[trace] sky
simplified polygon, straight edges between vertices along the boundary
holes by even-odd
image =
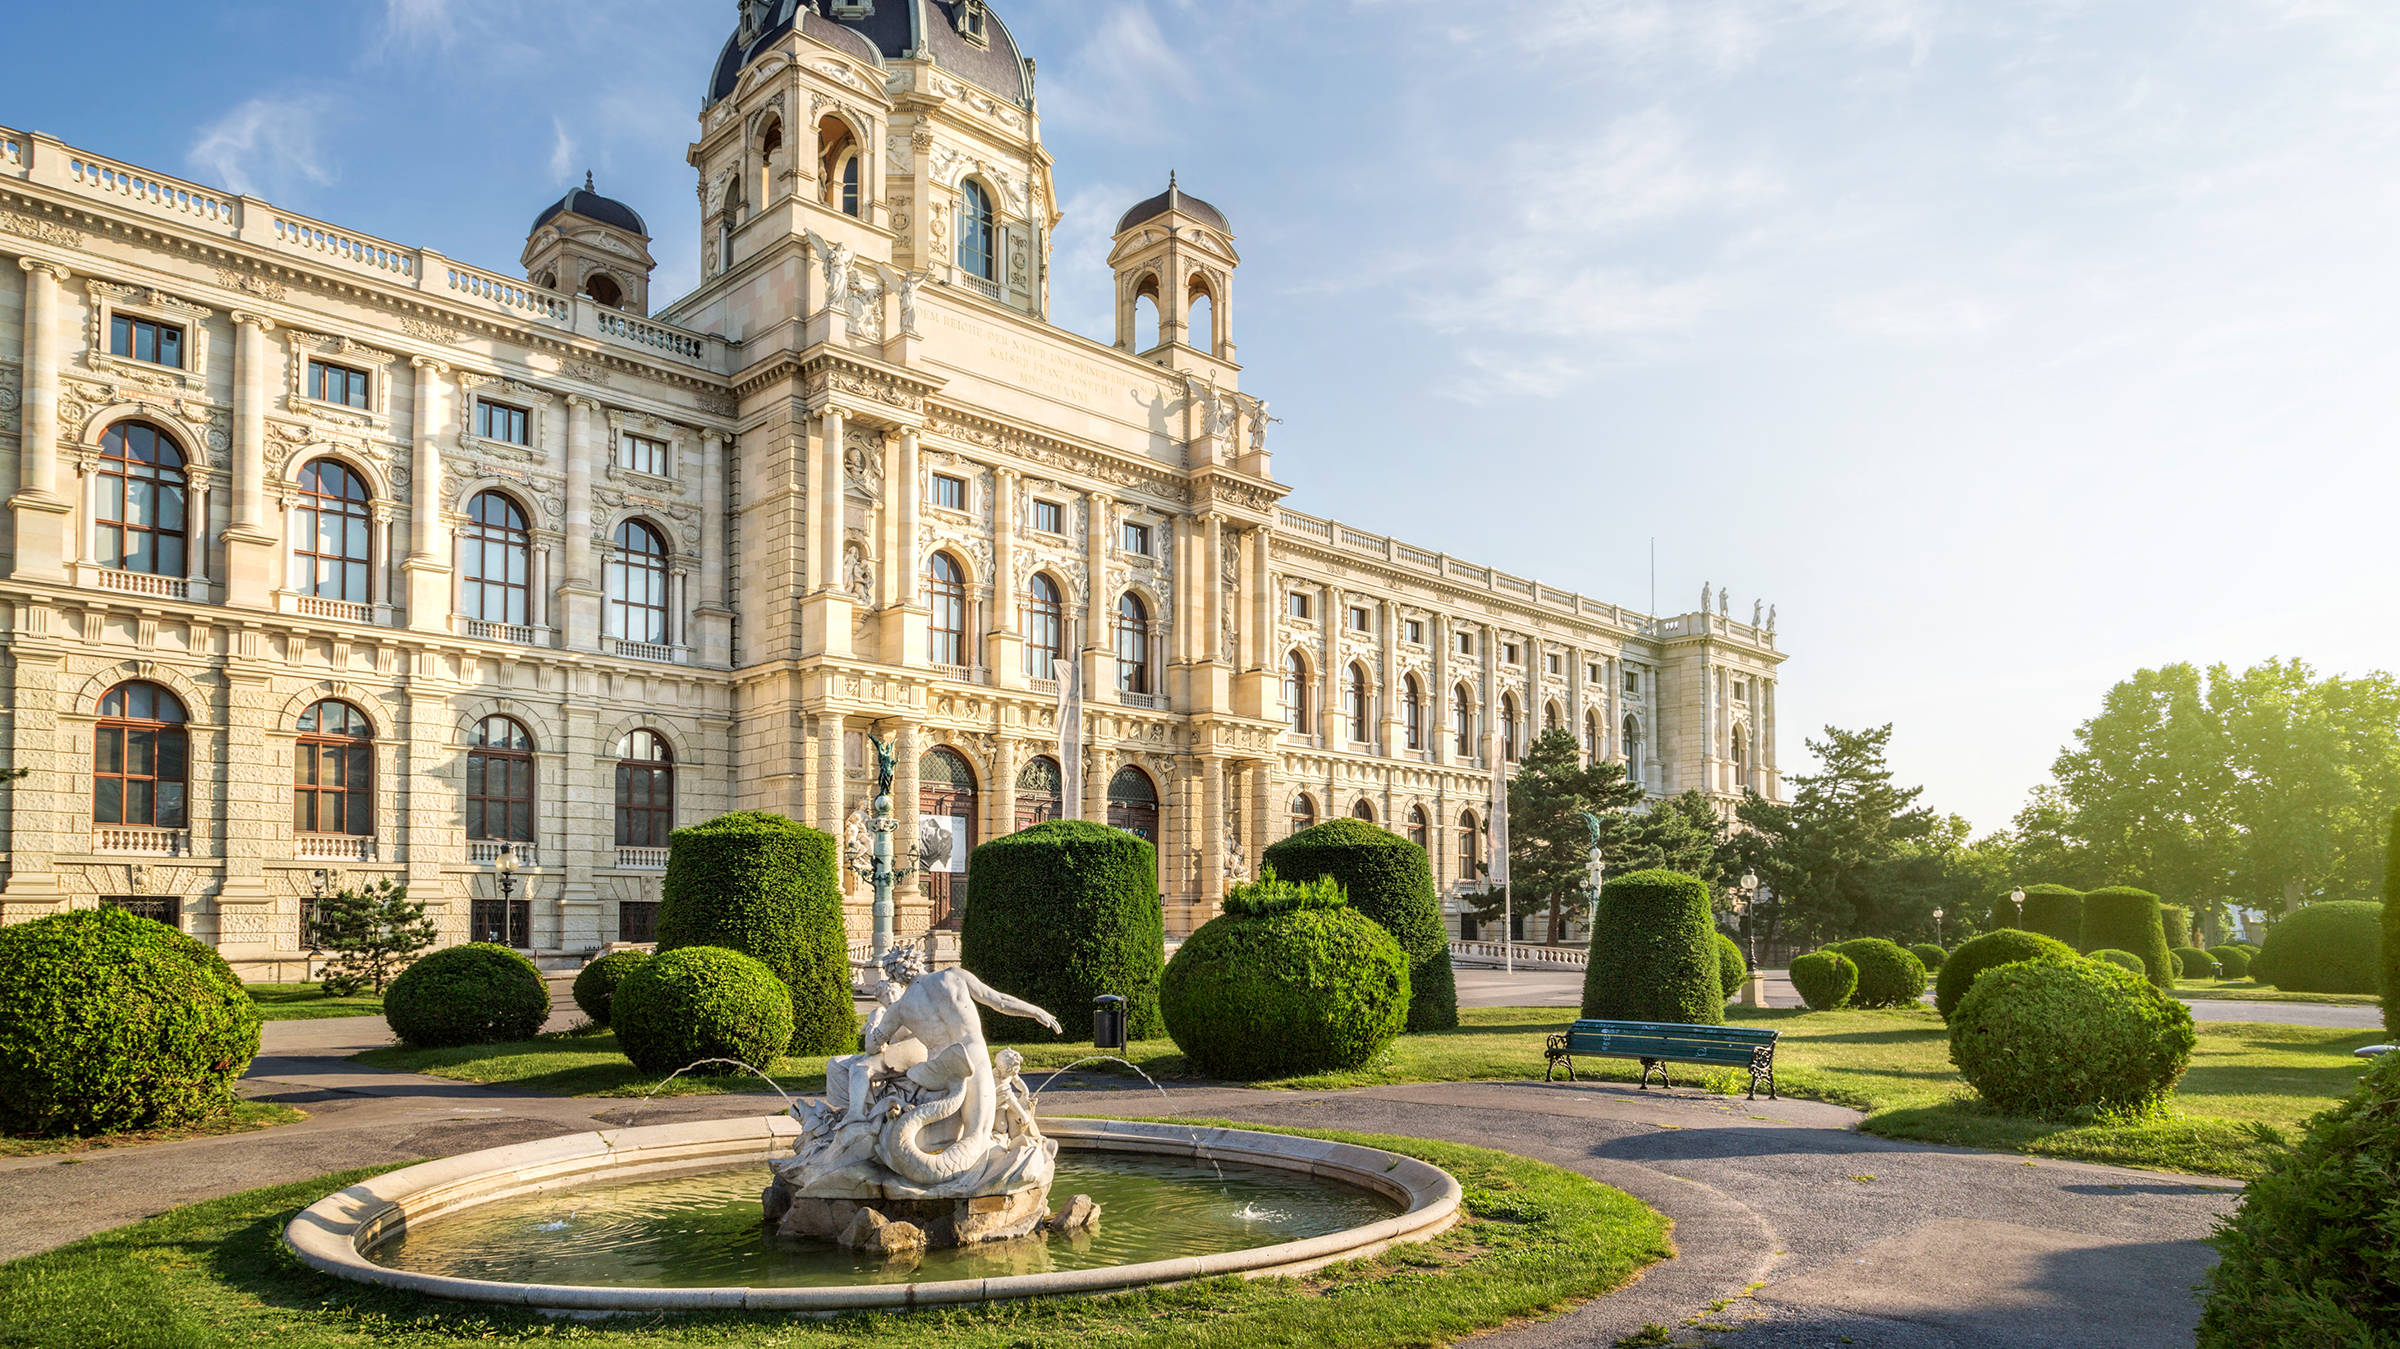
[[[1779,610],[1783,769],[1805,772],[1812,727],[1892,724],[1895,773],[1980,831],[2003,827],[2110,685],[2144,666],[2301,658],[2329,673],[2392,669],[2400,264],[2400,4],[2358,0],[994,0],[1040,74],[1040,109],[1065,211],[1054,271],[1054,321],[1108,339],[1107,229],[1169,173],[1229,214],[1244,258],[1230,303],[1246,389],[1274,403],[1276,469],[1296,508],[1641,609],[1673,613],[1696,607],[1703,582]],[[587,172],[651,223],[662,298],[696,281],[700,230],[688,146],[708,68],[736,20],[733,0],[215,0],[28,6],[10,22],[16,47],[61,57],[11,66],[0,121],[507,272],[534,215]]]

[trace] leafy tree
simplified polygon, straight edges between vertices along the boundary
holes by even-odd
[[[1805,742],[1820,762],[1817,773],[1793,776],[1791,800],[1776,803],[1750,791],[1736,813],[1746,830],[1733,836],[1731,851],[1775,897],[1771,912],[1778,927],[1794,927],[1809,941],[1849,934],[1916,935],[1915,916],[1894,889],[1891,863],[1934,833],[1932,813],[1915,804],[1923,788],[1896,788],[1885,757],[1892,727],[1853,731],[1827,726],[1824,739]]]
[[[346,888],[315,903],[312,944],[335,958],[323,976],[323,991],[329,996],[350,995],[370,985],[381,995],[394,975],[437,939],[436,925],[425,917],[425,904],[408,900],[406,885],[385,877],[362,889]]]
[[[1583,817],[1587,812],[1602,820],[1602,851],[1613,873],[1621,869],[1611,843],[1626,832],[1623,817],[1645,798],[1642,789],[1627,778],[1623,765],[1607,760],[1584,765],[1574,735],[1563,730],[1550,730],[1533,740],[1508,788],[1510,879],[1516,903],[1546,902],[1548,941],[1561,942],[1570,904],[1579,908],[1587,894],[1591,833]],[[1478,906],[1479,916],[1496,916],[1502,903],[1495,894]]]

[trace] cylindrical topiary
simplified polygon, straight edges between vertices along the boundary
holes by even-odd
[[[2020,929],[2048,936],[2074,947],[2080,943],[2083,914],[2083,894],[2063,885],[2044,883],[2025,887],[2020,922]]]
[[[2207,954],[2215,961],[2220,979],[2237,980],[2248,977],[2251,964],[2251,955],[2245,948],[2229,945],[2207,948]]]
[[[572,986],[572,995],[577,1005],[595,1025],[605,1027],[611,1024],[611,1001],[616,990],[627,975],[651,958],[650,952],[636,949],[610,952],[588,963],[578,975]]]
[[[1718,959],[1720,987],[1725,1001],[1730,1002],[1748,985],[1749,971],[1746,959],[1739,944],[1726,934],[1718,932],[1715,937],[1715,947]]]
[[[1094,998],[1105,993],[1125,997],[1130,1039],[1155,1038],[1162,1030],[1157,999],[1165,949],[1155,853],[1150,842],[1130,832],[1091,822],[1061,820],[1042,823],[977,846],[969,866],[973,881],[963,918],[960,962],[990,986],[1043,1007],[1057,1017],[1067,1040],[1091,1039]],[[1027,1020],[986,1011],[982,1013],[988,1036],[997,1042],[1058,1038]]]
[[[1859,967],[1859,978],[1848,1005],[1860,1008],[1885,1008],[1915,1005],[1926,990],[1929,976],[1925,966],[1911,952],[1890,941],[1878,938],[1859,938],[1833,944],[1826,948],[1841,953]]]
[[[1375,1058],[1405,1026],[1410,997],[1408,956],[1385,928],[1349,907],[1331,880],[1285,883],[1264,869],[1261,881],[1238,887],[1226,898],[1223,912],[1190,935],[1166,967],[1159,994],[1166,1029],[1194,1069],[1209,1077],[1245,1081],[1356,1068]]]
[[[2304,906],[2275,924],[2251,965],[2251,975],[2259,981],[2287,991],[2323,993],[2376,993],[2380,991],[2380,940],[2384,906],[2372,901],[2327,901]]]
[[[766,1072],[792,1039],[792,1006],[787,988],[765,963],[735,950],[703,946],[677,948],[636,966],[617,988],[613,1003],[614,1026],[620,1048],[635,1066],[647,1073],[668,1074],[708,1059],[728,1059]]]
[[[190,1124],[232,1104],[234,1086],[258,1051],[260,1014],[246,991],[216,951],[164,924],[106,907],[58,914],[0,930],[0,1132],[25,1135],[90,1134]]]
[[[1930,975],[1938,972],[1948,955],[1941,946],[1930,943],[1918,943],[1908,946],[1909,952],[1917,957]]]
[[[2077,952],[2068,944],[2037,933],[2015,929],[2002,929],[1971,939],[1952,952],[1939,971],[1936,983],[1936,1009],[1947,1020],[1982,972],[1998,966],[2034,959],[2068,960],[2076,958]]]
[[[2161,902],[2162,925],[2170,950],[2176,950],[2193,947],[2193,925],[2191,909],[2181,904]]]
[[[1396,834],[1355,818],[1339,818],[1299,831],[1267,848],[1261,860],[1286,879],[1300,881],[1329,876],[1342,886],[1351,907],[1384,926],[1411,958],[1412,999],[1407,1027],[1410,1032],[1453,1029],[1458,1025],[1455,980],[1439,897],[1426,849]]]
[[[473,943],[435,951],[414,962],[393,981],[384,998],[384,1015],[395,1035],[406,1043],[421,1047],[442,1047],[532,1039],[551,1011],[548,989],[533,963],[514,949],[487,943]]]
[[[2099,1111],[2140,1113],[2162,1101],[2186,1068],[2197,1038],[2189,1008],[2155,988],[2142,974],[2095,959],[2059,961],[2033,960],[1986,969],[1975,981],[1950,1021],[1950,1057],[1965,1079],[1994,1107],[2012,1113],[2064,1120],[2089,1118]]]
[[[1715,929],[1707,884],[1695,877],[1654,868],[1608,879],[1599,898],[1581,1005],[1584,1018],[1692,1024],[1723,1024],[1725,998],[1714,941]]]
[[[779,815],[737,811],[673,832],[658,918],[657,949],[662,954],[682,947],[715,946],[740,951],[764,963],[790,989],[793,1028],[789,1051],[796,1055],[828,1055],[856,1048],[859,1033],[836,860],[839,847],[832,836]]]
[[[2177,962],[2180,977],[2188,979],[2213,979],[2217,977],[2218,965],[2207,951],[2187,946],[2173,949],[2171,953]]]
[[[2267,1172],[2244,1187],[2237,1211],[2219,1225],[2214,1240],[2221,1258],[2207,1278],[2197,1349],[2385,1349],[2400,1342],[2400,1258],[2395,1258],[2394,1225],[2400,1209],[2392,1178],[2400,1174],[2400,1052],[2375,1059],[2347,1099],[2310,1121],[2303,1139],[2268,1162]]]
[[[2147,967],[2141,956],[2125,950],[2114,948],[2099,948],[2088,953],[2088,959],[2104,962],[2148,978]]]
[[[2172,989],[2179,970],[2166,939],[2160,903],[2156,894],[2131,887],[2110,887],[2087,892],[2083,898],[2083,926],[2079,946],[2088,953],[2108,948],[2131,951],[2143,960],[2148,979],[2159,988]]]
[[[1848,957],[1833,949],[1825,949],[1793,957],[1788,972],[1790,980],[1810,1011],[1828,1011],[1837,1009],[1848,1003],[1858,985],[1859,967]]]

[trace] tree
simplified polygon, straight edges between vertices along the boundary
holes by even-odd
[[[1885,758],[1892,727],[1853,731],[1827,726],[1824,739],[1805,742],[1821,764],[1817,773],[1792,777],[1795,790],[1789,802],[1771,802],[1752,790],[1736,811],[1746,831],[1732,837],[1730,850],[1776,898],[1772,910],[1778,927],[1794,927],[1809,941],[1840,935],[1915,935],[1915,916],[1893,888],[1890,863],[1934,832],[1932,813],[1915,803],[1923,788],[1896,788]]]
[[[1645,797],[1642,788],[1628,780],[1622,764],[1604,760],[1584,765],[1573,734],[1555,729],[1542,733],[1528,748],[1520,768],[1508,787],[1510,880],[1518,903],[1530,898],[1547,904],[1548,941],[1561,942],[1569,902],[1580,905],[1588,890],[1590,831],[1583,817],[1588,812],[1602,821],[1602,847],[1612,872],[1621,869],[1613,843],[1625,833],[1624,817]],[[1494,895],[1482,907],[1496,912],[1499,901]]]
[[[323,989],[328,996],[345,996],[371,985],[377,994],[383,993],[393,976],[437,939],[437,926],[425,917],[425,904],[409,900],[406,885],[385,877],[362,889],[346,888],[315,903],[312,944],[335,958],[324,974]]]

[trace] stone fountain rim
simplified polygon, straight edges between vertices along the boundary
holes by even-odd
[[[1402,1154],[1329,1140],[1246,1130],[1105,1119],[1044,1118],[1040,1127],[1065,1150],[1145,1154],[1226,1161],[1300,1172],[1365,1188],[1403,1204],[1403,1213],[1366,1225],[1294,1242],[1200,1256],[1091,1269],[932,1282],[800,1288],[656,1288],[504,1283],[393,1269],[373,1263],[365,1253],[413,1221],[423,1223],[498,1200],[609,1179],[626,1182],[785,1156],[799,1129],[788,1117],[779,1115],[587,1132],[469,1153],[391,1171],[328,1196],[304,1210],[286,1227],[284,1243],[306,1265],[336,1277],[450,1300],[576,1313],[735,1310],[819,1312],[954,1305],[1052,1295],[1098,1293],[1233,1274],[1249,1277],[1303,1274],[1333,1262],[1371,1256],[1394,1244],[1429,1240],[1457,1221],[1462,1195],[1458,1180],[1434,1165]]]

